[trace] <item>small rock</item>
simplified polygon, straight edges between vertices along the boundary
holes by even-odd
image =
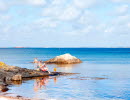
[[[23,96],[17,95],[18,98],[21,98]]]

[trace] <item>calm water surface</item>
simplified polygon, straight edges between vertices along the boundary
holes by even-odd
[[[48,100],[130,100],[130,49],[128,48],[74,48],[23,48],[19,49],[10,48],[6,49],[0,49],[0,61],[6,62],[7,64],[21,67],[25,68],[29,68],[33,69],[35,67],[29,62],[32,62],[35,57],[39,58],[39,60],[47,60],[54,57],[65,53],[69,53],[79,58],[84,62],[80,64],[68,65],[46,65],[48,66],[50,71],[53,71],[53,68],[56,67],[58,72],[59,71],[66,72],[79,73],[81,74],[79,74],[68,76],[53,76],[45,77],[38,79],[34,79],[26,81],[25,82],[24,80],[22,84],[15,83],[15,85],[10,87],[10,90],[6,92],[16,94],[27,97],[43,99]],[[106,78],[104,79],[97,79],[99,78]]]

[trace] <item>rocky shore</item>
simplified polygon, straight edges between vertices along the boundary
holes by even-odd
[[[0,91],[4,92],[8,90],[8,85],[11,85],[13,81],[22,81],[24,79],[39,77],[47,76],[62,75],[68,75],[75,74],[77,73],[72,73],[58,72],[49,72],[51,73],[43,72],[31,69],[17,67],[15,66],[10,66],[3,63],[2,65],[0,61],[0,77],[1,75],[0,80]]]

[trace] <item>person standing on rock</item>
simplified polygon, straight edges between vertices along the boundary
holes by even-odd
[[[34,62],[34,68],[37,68],[39,62],[37,58],[34,58],[33,64]]]

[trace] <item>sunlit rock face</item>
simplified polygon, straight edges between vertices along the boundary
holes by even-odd
[[[47,61],[45,61],[45,63],[49,63],[62,64],[72,64],[81,63],[82,61],[74,56],[73,56],[69,54],[65,54],[63,55],[57,56],[54,58]]]

